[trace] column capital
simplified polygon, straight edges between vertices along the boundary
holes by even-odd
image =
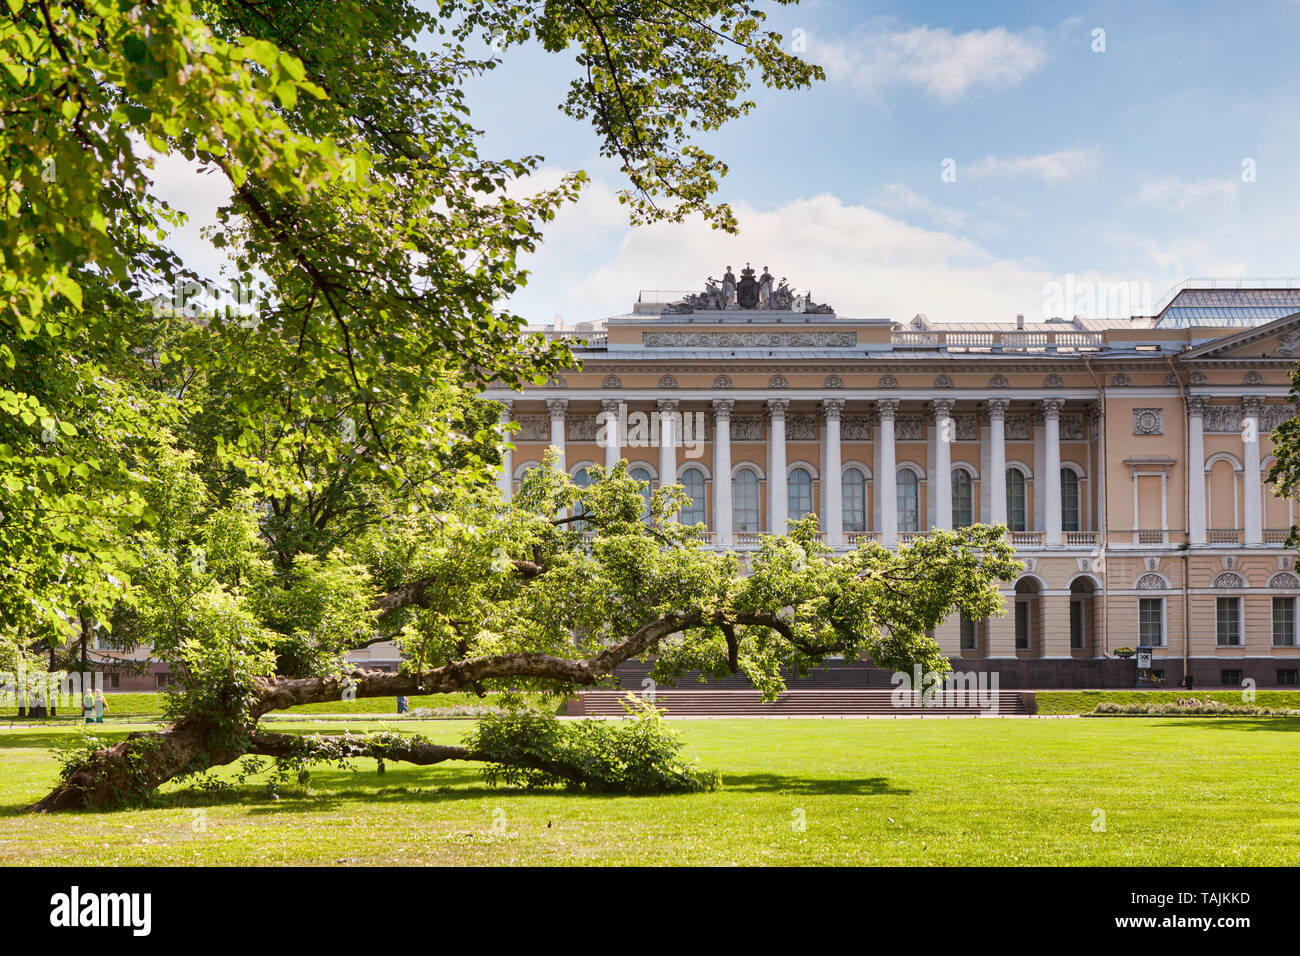
[[[839,420],[845,407],[845,400],[841,399],[828,399],[822,401],[822,410],[824,417],[828,420]]]
[[[989,419],[1004,419],[1011,403],[1010,398],[992,398],[987,400],[987,412]]]
[[[513,401],[501,401],[500,421],[507,422],[511,420],[513,413]]]
[[[1188,399],[1188,411],[1190,416],[1197,417],[1204,417],[1209,404],[1209,399],[1205,396],[1190,396]]]
[[[659,399],[657,402],[657,407],[659,411],[674,412],[678,410],[680,404],[680,400],[674,399]]]
[[[876,411],[880,419],[885,420],[893,420],[901,401],[897,399],[879,399],[876,403]]]
[[[936,399],[931,401],[930,405],[930,409],[936,421],[951,417],[952,412],[955,405],[955,400],[951,399]]]
[[[769,399],[766,404],[767,412],[770,418],[780,418],[784,419],[790,403],[789,399]]]
[[[565,416],[567,411],[568,399],[547,399],[546,404],[549,413],[552,418]]]
[[[608,400],[608,399],[601,402],[602,411],[607,412],[617,413],[622,402],[619,400]]]
[[[735,401],[730,399],[716,399],[711,402],[711,406],[714,413],[715,420],[729,420],[734,409]]]
[[[1248,416],[1258,417],[1262,411],[1263,401],[1261,397],[1257,396],[1243,396],[1242,403],[1243,415]]]
[[[1043,415],[1046,420],[1059,420],[1059,416],[1065,404],[1065,400],[1057,398],[1049,398],[1041,400],[1042,410]]]

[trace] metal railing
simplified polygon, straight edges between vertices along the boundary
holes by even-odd
[[[980,332],[935,330],[924,331],[907,330],[891,332],[891,344],[898,349],[945,349],[951,351],[1029,351],[1033,352],[1072,351],[1095,351],[1104,348],[1104,336],[1100,332],[1059,331]]]

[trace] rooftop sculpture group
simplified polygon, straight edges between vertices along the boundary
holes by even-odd
[[[664,309],[665,313],[680,314],[714,310],[756,309],[817,314],[834,314],[830,305],[813,303],[810,293],[796,293],[783,276],[774,288],[774,278],[766,266],[761,276],[756,277],[753,268],[747,263],[738,281],[729,265],[720,281],[711,276],[706,281],[706,289],[701,293],[692,294],[670,304]]]

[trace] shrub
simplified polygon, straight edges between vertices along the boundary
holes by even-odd
[[[1254,705],[1232,705],[1209,699],[1189,698],[1179,698],[1173,702],[1150,704],[1121,704],[1110,702],[1098,703],[1091,714],[1098,716],[1247,716],[1300,717],[1300,710],[1294,709],[1265,707]]]
[[[590,792],[623,793],[685,792],[717,789],[722,781],[716,771],[699,771],[680,757],[680,737],[668,729],[659,710],[628,695],[627,709],[630,719],[619,721],[588,720],[562,721],[554,717],[534,714],[493,715],[482,719],[465,741],[466,746],[481,753],[491,764],[482,771],[489,784],[533,788],[562,785],[569,789]]]

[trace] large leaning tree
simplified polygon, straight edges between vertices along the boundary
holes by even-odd
[[[811,515],[745,558],[703,547],[699,527],[674,521],[685,497],[675,486],[650,493],[620,465],[581,489],[550,460],[527,476],[517,497],[505,502],[492,490],[470,493],[438,510],[395,515],[321,559],[300,560],[281,582],[250,507],[237,505],[212,513],[196,536],[208,557],[201,568],[186,558],[186,542],[157,529],[149,532],[134,625],[184,675],[186,693],[170,695],[171,724],[161,731],[138,734],[70,763],[59,786],[32,809],[110,806],[142,798],[168,780],[255,755],[304,763],[358,756],[423,764],[472,759],[570,784],[610,785],[586,758],[575,760],[537,738],[558,732],[553,719],[493,724],[459,747],[394,734],[308,738],[268,731],[257,723],[262,714],[296,705],[378,696],[528,690],[560,695],[603,681],[624,660],[653,657],[653,677],[670,684],[685,671],[744,675],[770,699],[784,688],[783,667],[798,673],[834,655],[868,659],[883,667],[947,671],[949,662],[928,633],[953,612],[979,619],[1001,611],[998,581],[1013,579],[1019,568],[1002,528],[976,527],[930,535],[894,552],[870,543],[839,557],[826,553]],[[193,522],[203,491],[181,460],[164,465],[158,528],[183,529]],[[408,664],[397,673],[346,666],[344,655],[377,633],[402,644]],[[375,588],[389,566],[417,575],[396,588]],[[646,769],[689,782],[672,765]]]
[[[706,552],[670,520],[671,493],[647,506],[625,474],[608,475],[583,502],[562,477],[540,474],[510,506],[493,499],[488,476],[498,461],[495,407],[476,398],[486,385],[541,381],[573,362],[564,345],[519,335],[525,322],[501,304],[528,279],[520,258],[536,248],[547,222],[582,191],[581,171],[541,193],[526,188],[542,157],[484,157],[465,100],[466,85],[528,43],[573,60],[576,70],[561,110],[591,127],[625,178],[622,194],[634,223],[701,217],[725,231],[737,225],[714,195],[726,166],[694,141],[750,110],[749,84],[798,90],[822,71],[785,51],[756,4],[718,0],[431,0],[351,0],[309,5],[220,0],[7,0],[0,12],[0,585],[0,660],[76,660],[91,639],[150,646],[185,678],[166,729],[71,759],[62,784],[37,807],[101,806],[146,794],[165,781],[261,752],[284,762],[336,757],[355,744],[273,737],[256,722],[269,710],[311,700],[471,689],[566,690],[599,680],[622,659],[652,653],[664,677],[686,667],[738,669],[774,693],[781,663],[801,666],[829,653],[864,653],[881,664],[942,663],[925,630],[954,608],[987,613],[1010,560],[997,535],[980,529],[937,537],[894,556],[870,547],[831,562],[804,527],[767,545],[745,577],[733,557]],[[201,280],[168,239],[182,215],[159,198],[153,180],[160,157],[185,160],[228,190],[210,237],[230,258],[220,286],[252,308],[230,311],[186,301],[180,291]],[[576,769],[526,742],[555,728],[489,725],[465,751],[387,738],[365,744],[394,760],[478,756],[570,781]],[[403,644],[409,664],[397,675],[347,671],[347,650],[388,638]],[[554,517],[581,504],[591,515]]]

